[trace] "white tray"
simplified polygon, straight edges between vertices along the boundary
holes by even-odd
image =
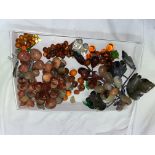
[[[41,42],[40,42],[33,47],[36,48],[42,51],[43,47],[48,47],[52,44],[64,42],[66,39],[69,43],[72,42],[77,38],[82,38],[84,42],[95,45],[97,47],[97,51],[103,48],[109,43],[113,43],[115,46],[120,55],[120,59],[122,50],[126,51],[133,59],[137,69],[137,73],[138,71],[141,67],[141,62],[143,49],[142,48],[142,44],[138,42],[127,41],[111,40],[100,38],[98,38],[98,35],[94,33],[88,34],[84,36],[79,33],[75,35],[72,31],[72,35],[64,35],[52,33],[46,33],[31,31],[12,31],[11,33],[10,31],[11,45],[11,55],[16,52],[15,51],[15,41],[18,36],[23,33],[30,33],[39,34],[40,39],[41,37]],[[54,109],[50,109],[50,111],[95,111],[91,109],[90,109],[82,103],[89,94],[90,92],[89,90],[85,89],[86,90],[82,92],[78,95],[74,95],[76,102],[75,104],[71,104],[69,100],[57,105]],[[32,108],[27,108],[19,106],[19,103],[17,93],[17,79],[13,77],[13,84],[16,102],[17,104],[17,109],[25,109],[41,110],[36,107]],[[74,59],[70,58],[64,58],[67,62],[67,67],[70,69],[76,68],[76,69],[80,67],[80,65]],[[104,109],[107,110],[115,110],[115,106],[109,106],[111,107]],[[127,76],[130,72],[129,68],[126,74]],[[13,67],[15,66],[14,61],[12,66]],[[41,78],[36,79],[41,81]],[[48,110],[49,112],[49,109],[45,109],[44,111]],[[44,61],[46,60],[42,58],[43,62]],[[78,75],[75,77],[78,78]],[[47,58],[46,61],[48,61]]]

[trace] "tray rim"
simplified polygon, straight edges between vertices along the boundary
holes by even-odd
[[[82,32],[83,34],[83,31],[75,31],[75,33],[79,33],[78,35],[76,34],[76,36],[72,35],[73,36],[69,35],[62,34],[64,30],[60,29],[58,31],[60,32],[53,33],[55,32],[50,32],[46,31],[48,32],[38,31],[40,32],[33,30],[29,30],[15,29],[9,32],[18,33],[29,33],[45,36],[52,36],[61,37],[65,37],[76,38],[74,39],[79,38],[87,39],[102,40],[112,42],[128,43],[134,44],[141,45],[144,43],[140,41],[125,40],[113,39],[100,38],[94,37],[95,38],[91,37],[85,37],[81,35],[81,37],[79,32]],[[89,34],[94,35],[96,35],[95,32],[89,32]],[[68,31],[74,34],[74,31],[72,30],[66,30]]]

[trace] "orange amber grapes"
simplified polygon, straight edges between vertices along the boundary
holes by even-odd
[[[14,45],[18,48],[20,48],[20,45],[21,44],[17,43]]]
[[[26,51],[27,47],[26,49],[26,46],[22,46],[21,49],[24,51]]]
[[[72,69],[70,72],[71,77],[72,76],[76,76],[77,72],[77,70],[76,69]]]
[[[24,51],[36,44],[39,40],[40,38],[39,39],[38,35],[36,35],[24,33],[24,34],[19,36],[16,40],[16,45],[14,45],[18,48],[22,49]]]
[[[71,96],[71,91],[69,90],[66,91],[66,96]]]
[[[110,43],[110,45],[109,43],[106,47],[106,51],[110,52],[114,50],[114,45]]]
[[[96,51],[96,47],[94,45],[90,45],[89,47],[89,51],[93,53],[94,52]]]
[[[89,53],[87,55],[86,53],[86,58],[89,59],[93,56],[91,55],[93,54]]]
[[[63,101],[64,101],[68,100],[68,96],[65,95],[64,99],[63,97]]]

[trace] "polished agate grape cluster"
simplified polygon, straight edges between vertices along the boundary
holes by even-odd
[[[82,103],[91,109],[103,110],[111,105],[116,106],[116,110],[121,110],[125,107],[131,104],[132,100],[135,100],[139,98],[154,87],[153,83],[146,79],[142,79],[140,75],[134,74],[136,67],[131,57],[124,51],[122,51],[122,60],[119,59],[119,52],[115,48],[113,44],[109,43],[104,49],[98,50],[95,46],[84,43],[82,39],[77,39],[70,43],[67,40],[62,43],[52,44],[48,47],[43,47],[43,52],[33,47],[37,42],[39,38],[37,35],[27,34],[23,34],[16,39],[17,57],[20,64],[18,67],[17,83],[18,93],[18,98],[21,106],[30,107],[37,107],[40,109],[52,109],[56,107],[56,105],[61,103],[70,99],[70,103],[76,103],[74,95],[78,95],[86,89],[90,90],[90,94],[89,94]],[[78,68],[72,68],[70,71],[67,67],[67,62],[65,61],[65,57],[72,58],[76,60],[81,66]],[[128,68],[132,71],[128,78],[125,74]],[[46,59],[46,61],[43,61],[43,58]],[[125,79],[123,82],[123,78]]]
[[[39,108],[44,109],[46,108],[51,109],[55,107],[56,105],[68,100],[69,96],[71,104],[76,102],[74,96],[71,96],[72,94],[77,95],[85,89],[84,83],[84,79],[82,77],[76,78],[76,76],[78,73],[77,69],[72,68],[74,69],[69,70],[66,66],[67,63],[61,55],[56,55],[56,54],[51,57],[47,56],[45,51],[50,48],[43,47],[43,53],[39,50],[35,48],[32,48],[28,50],[20,48],[18,48],[18,52],[17,57],[19,62],[20,60],[20,64],[18,67],[18,77],[17,82],[18,82],[17,86],[18,90],[18,97],[20,102],[20,106],[30,107],[34,107],[36,106]],[[66,40],[65,42],[61,44],[51,45],[55,48],[55,53],[59,53],[60,49],[61,48],[56,48],[60,46],[60,47],[64,47],[68,46],[68,42]],[[42,59],[43,57],[47,57],[47,61],[45,63]],[[37,81],[38,77],[41,77],[42,78],[40,82]]]
[[[19,52],[18,56],[18,60],[19,58],[21,64],[18,68],[19,73],[18,74],[18,84],[17,86],[19,91],[18,94],[19,99],[20,103],[21,106],[34,107],[36,102],[37,107],[42,109],[46,108],[50,109],[55,107],[58,103],[59,104],[68,99],[68,96],[72,95],[71,94],[71,90],[76,87],[80,88],[74,91],[75,94],[79,94],[79,92],[83,90],[81,88],[83,85],[83,81],[78,81],[81,83],[79,83],[75,80],[75,76],[78,72],[74,69],[70,70],[66,67],[66,62],[65,60],[58,57],[56,57],[51,60],[49,60],[45,63],[41,60],[42,54],[38,49],[34,49],[32,48],[29,52],[23,51]],[[42,73],[42,81],[40,82],[37,81],[37,77]],[[71,102],[73,102],[74,98],[75,97],[71,97]],[[26,58],[28,57],[29,59]]]

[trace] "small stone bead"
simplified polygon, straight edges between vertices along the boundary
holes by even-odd
[[[56,103],[59,104],[61,104],[63,101],[63,99],[59,97],[56,98]]]
[[[114,83],[117,88],[121,88],[122,84],[122,80],[119,76],[115,76],[114,79]]]
[[[110,90],[110,95],[115,96],[119,93],[119,92],[118,88],[112,88],[111,92]]]
[[[36,61],[33,65],[34,70],[35,69],[42,70],[44,67],[44,62],[41,60]]]
[[[59,94],[58,91],[54,90],[51,90],[50,97],[53,98],[57,98]]]
[[[110,103],[114,101],[115,97],[114,95],[109,95],[107,99],[104,100],[105,103]]]
[[[26,103],[26,106],[29,107],[34,107],[35,105],[33,100],[29,99]]]
[[[56,107],[56,99],[52,98],[50,98],[46,100],[45,107],[48,109],[54,109],[52,108]]]
[[[111,73],[110,72],[106,72],[103,77],[107,83],[108,82],[113,83],[113,78]]]
[[[85,88],[84,84],[82,84],[78,85],[78,87],[79,91],[83,91]]]
[[[42,53],[37,49],[31,49],[30,51],[31,59],[35,61],[40,60],[42,56]]]
[[[121,101],[128,105],[129,105],[133,102],[132,101],[128,96],[124,95],[122,95],[120,99],[121,99]]]
[[[21,97],[19,100],[22,102],[26,103],[29,99],[29,97],[25,95],[26,96]]]
[[[58,70],[58,73],[61,74],[65,74],[66,70],[64,67],[60,67]]]
[[[103,65],[101,65],[98,70],[100,78],[101,77],[103,77],[107,72],[107,68]]]
[[[78,80],[79,83],[82,84],[84,83],[84,79],[81,77],[79,77]]]
[[[70,99],[71,104],[72,103],[73,103],[77,102],[75,101],[75,97],[73,95]]]
[[[39,76],[40,73],[39,70],[36,69],[32,71],[35,77]]]
[[[79,94],[81,92],[78,90],[74,90],[74,94]]]
[[[53,78],[51,80],[51,88],[56,88],[57,87],[59,83],[57,79]]]
[[[53,67],[57,69],[60,67],[61,61],[58,57],[57,57],[53,59]]]
[[[69,90],[72,84],[71,82],[66,82],[66,89]]]
[[[72,85],[74,88],[77,87],[78,83],[79,82],[75,81],[72,83]]]
[[[50,82],[51,78],[52,77],[50,73],[47,73],[43,74],[43,81],[46,82]]]
[[[44,66],[44,71],[47,72],[51,72],[52,68],[52,64],[48,63],[47,62]]]
[[[77,72],[77,70],[76,69],[72,69],[70,72],[71,77],[72,76],[76,76]]]
[[[111,90],[112,88],[111,84],[106,82],[106,84],[105,82],[103,86],[105,90]]]
[[[95,91],[98,93],[102,93],[104,91],[104,87],[100,85],[95,87]]]
[[[60,90],[59,93],[59,97],[63,99],[65,97],[66,93],[66,91],[64,90]]]

